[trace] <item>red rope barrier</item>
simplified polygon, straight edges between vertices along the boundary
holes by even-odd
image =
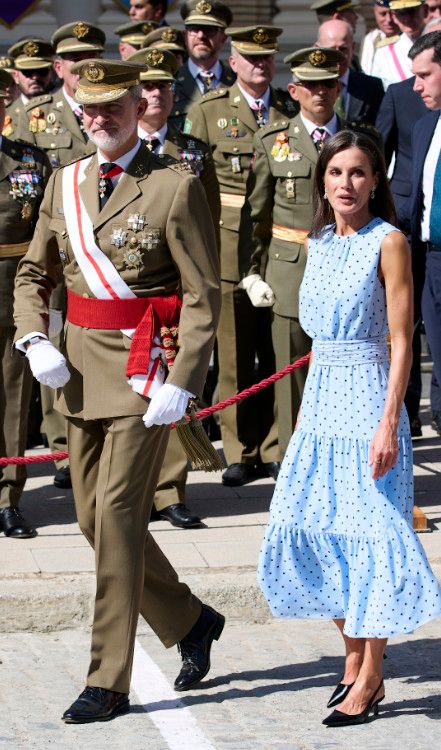
[[[203,409],[196,413],[196,417],[201,420],[209,416],[241,401],[255,394],[304,365],[309,361],[310,353],[297,360],[269,377],[229,398],[212,406]],[[0,458],[0,466],[23,464],[29,464],[60,460],[64,459],[68,457],[68,452],[57,452],[49,454],[40,454],[32,456],[20,457],[6,457]]]

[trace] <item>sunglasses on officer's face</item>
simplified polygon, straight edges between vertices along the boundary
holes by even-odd
[[[338,84],[338,79],[324,79],[326,80],[310,81],[296,81],[295,85],[304,87],[310,90],[314,89],[318,87],[324,87],[328,89],[334,88]]]
[[[40,69],[25,69],[20,71],[25,77],[29,77],[30,78],[35,76],[44,78],[48,76],[50,72],[50,68],[42,68],[44,69],[38,68]]]

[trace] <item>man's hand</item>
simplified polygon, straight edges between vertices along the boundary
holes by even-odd
[[[254,307],[266,307],[274,305],[275,297],[273,291],[269,285],[264,281],[259,274],[253,274],[244,278],[239,284],[239,288],[245,289]]]
[[[194,395],[175,385],[165,383],[154,395],[151,400],[146,413],[143,418],[144,423],[146,427],[150,427],[154,425],[171,424],[181,419],[185,414],[189,399]]]
[[[26,350],[26,355],[33,375],[37,381],[45,385],[55,388],[64,386],[70,378],[70,373],[67,366],[65,357],[56,349],[51,342],[45,339],[40,339],[39,341],[28,346]]]

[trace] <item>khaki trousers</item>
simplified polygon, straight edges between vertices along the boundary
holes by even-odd
[[[11,327],[0,327],[0,456],[23,456],[25,451],[27,434],[27,423],[32,383],[32,377],[27,360],[14,349],[11,353],[15,328]],[[27,476],[26,466],[11,465],[4,467],[0,467],[0,508],[18,505]]]
[[[271,311],[267,308],[257,308],[253,307],[246,292],[232,282],[222,281],[222,305],[218,333],[219,377],[219,398],[223,400],[267,377],[275,372],[275,360],[271,334]],[[259,393],[241,402],[236,406],[230,406],[221,412],[221,427],[224,453],[228,464],[237,463],[256,463],[259,459],[265,463],[279,460],[277,425],[275,406],[274,387],[270,386]],[[256,374],[256,356],[258,361]]]
[[[185,489],[188,473],[188,460],[177,435],[176,430],[171,430],[169,440],[163,462],[161,468],[159,478],[154,497],[154,505],[156,510],[160,511],[173,504],[185,502]]]
[[[68,417],[68,441],[72,482],[79,525],[95,552],[96,574],[96,596],[92,633],[91,656],[87,684],[125,693],[129,692],[137,620],[140,612],[166,647],[174,645],[188,633],[200,615],[201,605],[185,584],[179,582],[177,574],[147,530],[156,485],[168,438],[169,429],[165,427],[145,428],[140,415],[88,421]]]
[[[307,374],[307,366],[297,369],[292,374],[280,379],[276,383],[276,395],[279,417],[278,421],[279,433],[280,459],[282,460],[293,432],[301,402]],[[278,371],[308,353],[311,347],[311,340],[305,333],[301,327],[298,319],[281,316],[273,313],[272,332],[274,349],[276,358],[276,367]]]
[[[67,450],[67,433],[66,418],[54,408],[55,390],[47,386],[41,385],[40,388],[43,420],[41,430],[46,434],[49,447],[52,452],[63,452]],[[69,459],[67,458],[55,462],[57,469],[64,467],[69,465]],[[51,343],[60,350],[61,338],[61,334],[51,339]]]

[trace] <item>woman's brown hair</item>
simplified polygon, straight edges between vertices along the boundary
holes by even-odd
[[[335,222],[334,212],[329,202],[324,197],[324,177],[328,164],[335,154],[350,148],[357,148],[365,153],[370,163],[373,174],[378,175],[378,184],[375,190],[375,197],[369,199],[369,207],[372,214],[392,223],[396,223],[396,215],[391,192],[389,187],[383,155],[374,140],[367,135],[351,130],[342,130],[330,138],[325,144],[320,154],[315,173],[313,191],[313,220],[310,232],[310,237],[317,237],[321,233],[325,226]]]

